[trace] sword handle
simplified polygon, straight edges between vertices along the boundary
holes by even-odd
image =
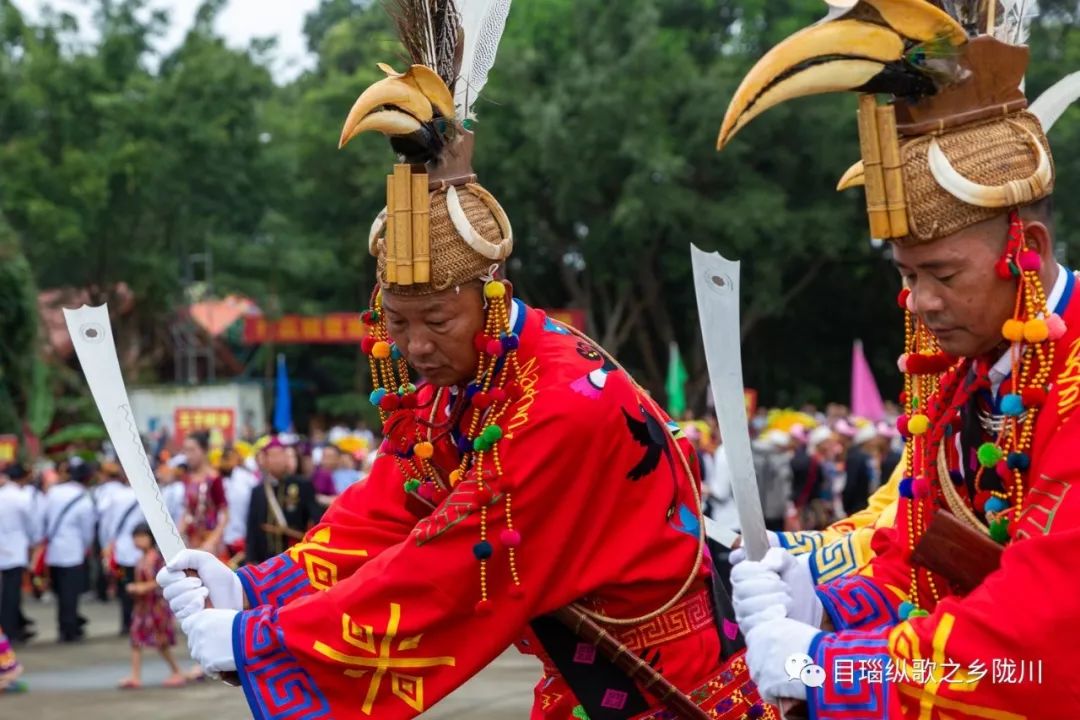
[[[241,687],[241,682],[238,673],[234,671],[225,671],[218,674],[222,682],[232,687]],[[185,575],[189,577],[199,577],[197,572],[193,570],[184,570]],[[213,607],[208,597],[205,602],[205,608],[209,609]]]

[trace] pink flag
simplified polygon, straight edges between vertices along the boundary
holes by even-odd
[[[884,418],[884,408],[882,399],[870,367],[865,357],[861,340],[856,340],[853,349],[851,384],[851,411],[854,416],[861,417],[877,422]]]

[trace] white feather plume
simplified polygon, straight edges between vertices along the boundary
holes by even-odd
[[[1029,111],[1038,117],[1045,133],[1049,133],[1052,127],[1070,106],[1080,98],[1080,72],[1075,72],[1064,77],[1046,91],[1029,106]]]
[[[993,34],[998,40],[1013,45],[1026,45],[1030,34],[1030,27],[1032,19],[1037,11],[1036,0],[990,0],[998,2],[999,8]]]
[[[461,69],[454,86],[455,106],[458,117],[462,119],[472,117],[472,109],[484,86],[495,60],[510,8],[511,0],[456,0],[462,30]]]

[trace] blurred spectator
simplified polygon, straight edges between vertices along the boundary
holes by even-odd
[[[73,456],[69,462],[67,479],[51,488],[46,495],[45,511],[46,535],[45,562],[49,569],[49,576],[58,601],[58,635],[61,642],[77,642],[84,638],[83,627],[86,621],[78,613],[79,596],[86,588],[86,558],[94,539],[95,521],[94,509],[87,488],[96,470],[92,464]]]
[[[224,554],[223,532],[228,522],[228,509],[223,480],[218,472],[212,467],[208,456],[210,445],[209,434],[203,430],[189,434],[184,442],[183,452],[187,460],[188,470],[183,479],[185,491],[185,514],[179,530],[186,536],[188,547],[200,549],[220,556]]]
[[[792,441],[789,434],[780,429],[767,430],[758,438],[752,442],[752,451],[759,492],[767,528],[778,532],[783,531],[792,484]]]
[[[843,503],[845,514],[851,515],[867,507],[870,495],[877,489],[880,479],[880,461],[877,454],[878,431],[873,423],[866,422],[857,426],[845,462],[846,480],[843,492]]]
[[[27,640],[30,633],[25,627],[21,604],[23,576],[29,564],[31,546],[37,542],[39,532],[29,497],[23,493],[15,478],[21,479],[28,473],[19,465],[14,465],[0,471],[0,628],[6,628],[12,643],[19,644]]]

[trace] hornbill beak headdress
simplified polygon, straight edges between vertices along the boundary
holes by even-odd
[[[378,66],[386,76],[364,91],[351,109],[341,133],[341,148],[364,132],[374,131],[387,135],[400,160],[387,180],[387,207],[374,221],[369,236],[369,250],[378,260],[379,286],[391,292],[414,295],[433,294],[489,275],[493,265],[504,262],[514,246],[509,218],[492,195],[479,184],[472,168],[475,117],[472,110],[493,64],[511,4],[509,0],[392,0],[388,4],[412,64],[403,74],[384,64]]]
[[[1049,196],[1054,186],[1054,167],[1045,133],[1061,111],[1062,98],[1076,99],[1080,78],[1065,79],[1051,110],[1040,114],[1029,108],[1022,87],[1029,56],[1025,43],[1030,19],[1021,15],[1025,3],[977,0],[830,0],[830,12],[824,20],[791,36],[767,53],[749,72],[733,97],[721,128],[718,145],[721,149],[756,116],[781,103],[799,97],[838,91],[859,92],[859,129],[862,158],[843,175],[837,189],[865,186],[872,237],[903,242],[930,242]]]

